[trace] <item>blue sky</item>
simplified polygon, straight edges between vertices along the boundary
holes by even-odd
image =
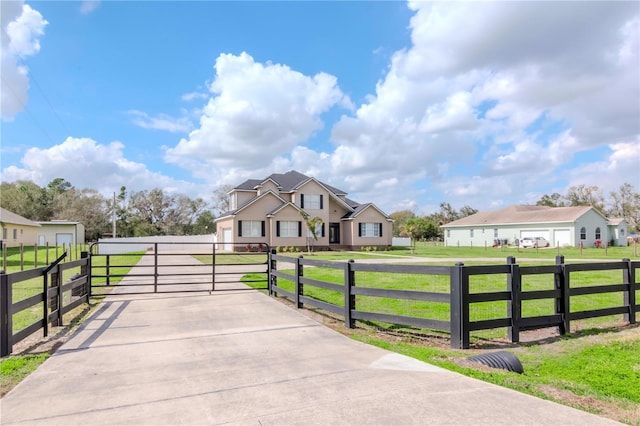
[[[640,5],[636,2],[247,2],[110,2],[12,2],[2,0],[2,71],[1,174],[3,181],[30,180],[42,185],[60,176],[80,188],[93,188],[107,195],[124,185],[131,191],[157,187],[209,199],[215,187],[296,169],[347,191],[355,201],[371,201],[388,212],[409,208],[420,214],[437,210],[440,201],[485,210],[517,203],[535,203],[541,196],[580,184],[600,186],[605,197],[626,181],[640,191]]]

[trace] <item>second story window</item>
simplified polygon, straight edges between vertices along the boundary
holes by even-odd
[[[301,194],[300,203],[300,207],[304,209],[315,209],[319,210],[323,209],[323,196],[320,194]]]

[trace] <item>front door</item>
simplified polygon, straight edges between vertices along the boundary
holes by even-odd
[[[332,244],[339,244],[340,242],[340,224],[338,223],[330,223],[329,226],[329,243]]]

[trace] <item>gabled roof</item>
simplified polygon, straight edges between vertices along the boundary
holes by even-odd
[[[446,224],[441,226],[444,228],[449,227],[480,226],[530,223],[564,222],[574,222],[587,212],[592,209],[601,215],[598,211],[589,206],[558,207],[554,207],[531,205],[513,205],[500,210],[483,212],[477,213]]]
[[[32,221],[12,212],[0,207],[0,222],[27,226],[40,227],[38,223]]]
[[[609,218],[608,220],[608,224],[613,226],[617,226],[626,220],[623,218]]]
[[[247,180],[233,189],[236,190],[255,190],[267,181],[271,180],[278,186],[281,192],[290,192],[294,191],[310,180],[315,180],[336,195],[345,195],[346,192],[298,172],[294,170],[292,170],[282,174],[275,173],[262,180],[252,179]]]
[[[366,204],[359,205],[356,207],[354,211],[346,214],[341,218],[344,220],[353,219],[355,218],[361,213],[369,208],[372,208],[376,210],[382,215],[389,221],[392,220],[392,219],[376,206],[372,203],[364,203]]]
[[[258,201],[269,195],[275,196],[277,198],[284,204],[288,203],[287,201],[271,190],[269,190],[259,196],[253,198],[244,203],[243,205],[236,209],[221,214],[215,221],[217,221],[225,217],[235,215],[244,209]]]
[[[290,202],[286,202],[286,203],[279,206],[267,214],[266,216],[269,217],[275,216],[278,213],[285,208],[289,206],[293,207],[293,208],[299,212],[303,211],[300,208],[294,204]]]

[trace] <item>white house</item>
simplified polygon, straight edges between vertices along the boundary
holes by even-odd
[[[526,237],[543,237],[549,241],[552,246],[579,246],[581,242],[584,247],[593,247],[598,239],[603,244],[613,244],[619,246],[627,246],[626,234],[627,222],[623,219],[608,219],[597,210],[589,206],[561,207],[552,207],[532,205],[513,205],[500,210],[477,213],[443,225],[445,244],[449,246],[492,246],[495,240],[506,240],[511,245]]]

